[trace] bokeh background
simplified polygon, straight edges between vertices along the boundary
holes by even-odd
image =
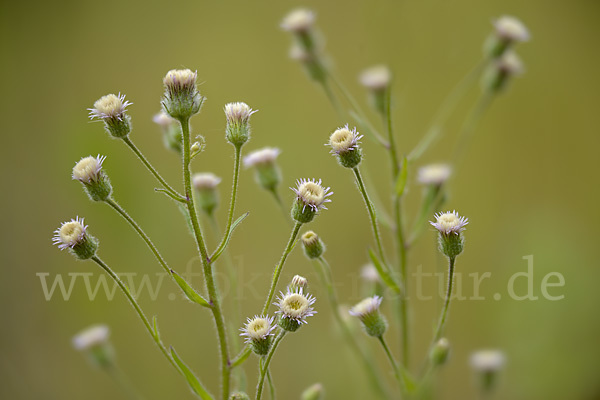
[[[83,155],[107,154],[105,165],[114,185],[116,198],[144,227],[174,269],[199,268],[194,259],[194,246],[179,210],[162,195],[154,193],[155,181],[122,143],[108,138],[99,123],[89,123],[86,109],[103,94],[122,92],[132,101],[133,139],[169,182],[180,184],[179,158],[163,147],[159,129],[150,119],[159,109],[163,75],[171,68],[196,68],[208,101],[192,127],[207,138],[207,150],[193,162],[194,171],[212,171],[223,177],[222,200],[228,201],[233,149],[224,141],[224,103],[241,100],[260,110],[253,118],[254,134],[247,151],[268,145],[282,148],[283,200],[291,204],[292,194],[287,188],[299,177],[319,177],[334,190],[333,204],[309,226],[324,238],[342,301],[351,304],[361,299],[357,276],[372,240],[364,207],[348,171],[339,167],[323,146],[330,132],[347,121],[339,119],[323,94],[287,56],[291,38],[277,26],[287,11],[300,6],[313,8],[336,73],[367,108],[357,77],[362,68],[381,62],[392,66],[396,79],[393,91],[396,132],[401,152],[408,152],[418,141],[445,95],[478,60],[493,17],[512,13],[528,24],[534,40],[518,48],[528,71],[497,99],[482,121],[451,185],[448,207],[470,217],[466,249],[457,266],[462,273],[493,273],[480,289],[485,301],[455,301],[446,331],[452,345],[452,358],[439,375],[438,394],[440,399],[475,398],[474,378],[467,361],[471,351],[482,348],[502,348],[508,361],[498,389],[498,399],[600,399],[598,293],[598,139],[600,4],[595,1],[495,0],[349,1],[107,1],[9,2],[0,2],[2,153],[2,256],[0,351],[0,399],[85,399],[126,398],[111,379],[91,366],[71,347],[71,335],[93,323],[108,323],[120,366],[147,399],[192,398],[183,381],[160,355],[120,292],[109,302],[103,294],[90,302],[82,281],[77,281],[68,302],[56,294],[47,302],[38,275],[94,272],[93,283],[99,275],[95,264],[77,262],[51,245],[52,232],[62,221],[82,215],[101,242],[101,256],[118,271],[155,274],[162,272],[140,239],[108,207],[88,201],[79,184],[70,180],[70,169]],[[322,382],[330,398],[370,398],[364,377],[336,334],[322,288],[314,278],[313,268],[297,248],[285,268],[281,286],[296,272],[310,277],[319,312],[304,328],[284,341],[271,366],[281,399],[293,399],[309,384]],[[251,171],[243,171],[237,210],[252,212],[233,237],[230,250],[246,288],[242,297],[244,318],[259,311],[274,266],[288,238],[289,226],[271,198],[254,184]],[[158,315],[164,341],[174,346],[213,392],[217,392],[217,349],[210,313],[171,295],[178,289],[165,279],[155,302],[145,293],[139,299],[149,315]],[[437,297],[430,301],[412,301],[413,369],[419,369],[441,302]],[[447,125],[446,136],[424,157],[422,163],[449,160],[460,124],[480,92],[476,86],[465,98]],[[387,204],[388,163],[383,151],[367,139],[365,165],[383,201]],[[434,233],[428,230],[410,256],[409,268],[444,272],[443,261],[436,252]],[[527,270],[526,255],[534,256],[533,289],[538,301],[516,301],[507,296],[507,282],[514,273]],[[541,281],[548,272],[561,272],[566,285],[550,289],[551,295],[565,295],[559,302],[541,298]],[[407,219],[413,216],[422,194],[412,169],[407,196]],[[375,342],[361,336],[366,345],[371,345],[387,381],[393,385],[387,364]],[[250,393],[255,384],[256,358],[245,363]],[[393,323],[388,339],[398,355],[397,329]],[[437,281],[426,282],[425,292],[435,293]],[[528,290],[523,278],[515,285],[519,294]],[[217,217],[223,222],[226,207],[221,207]],[[202,288],[201,277],[192,282]]]

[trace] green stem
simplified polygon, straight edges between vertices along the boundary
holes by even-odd
[[[256,400],[260,400],[262,395],[264,380],[269,367],[270,362],[279,344],[283,339],[287,332],[285,330],[281,330],[281,331],[275,339],[271,346],[267,354],[263,364],[262,368],[263,369],[259,368],[259,372],[260,376],[257,388]]]
[[[173,197],[177,199],[183,199],[183,196],[173,189],[157,171],[150,163],[141,152],[135,145],[127,135],[123,140],[128,147],[133,151],[140,160],[146,167],[169,193]]]
[[[452,293],[453,283],[453,279],[455,264],[455,258],[449,258],[449,263],[448,282],[446,295],[444,304],[440,318],[433,338],[432,347],[441,337],[445,323],[450,303]]]
[[[291,251],[294,246],[298,233],[300,229],[303,224],[299,222],[296,222],[293,229],[285,249],[276,268],[275,268],[272,281],[268,296],[262,310],[261,315],[266,315],[269,307],[273,299],[279,278],[286,260]]]
[[[400,387],[403,397],[406,397],[406,388],[405,383],[402,377],[402,373],[400,367],[395,360],[390,350],[382,336],[379,336],[378,338],[385,352],[387,357],[391,364],[396,378]]]
[[[392,169],[393,183],[395,183],[399,173],[400,169],[399,159],[398,158],[395,141],[393,133],[393,129],[391,113],[391,90],[388,88],[386,91],[385,118],[388,136],[388,151],[389,151],[392,164]]]
[[[227,243],[227,238],[229,234],[233,221],[233,217],[237,195],[239,176],[240,164],[241,160],[242,148],[241,146],[235,146],[234,165],[233,180],[231,198],[229,210],[228,215],[228,220],[223,238],[222,238],[221,242],[217,248],[213,253],[213,256],[221,251]]]
[[[110,377],[115,381],[130,398],[136,400],[140,400],[145,399],[137,390],[128,378],[115,364],[106,368],[105,370]]]
[[[238,355],[231,360],[230,364],[230,368],[234,368],[240,365],[247,360],[250,354],[251,354],[251,350],[247,345],[242,348],[242,349]]]
[[[339,102],[328,84],[326,80],[321,80],[323,81],[320,81],[322,87],[327,97],[338,115],[342,120],[344,118],[344,114],[341,107]]]
[[[353,169],[359,190],[360,191],[368,211],[373,232],[375,238],[378,251],[380,257],[382,262],[387,266],[388,265],[386,259],[379,230],[377,224],[377,219],[375,210],[371,201],[370,200],[358,167],[353,168]]]
[[[378,397],[383,399],[387,398],[383,384],[372,360],[363,351],[341,315],[339,305],[333,284],[331,269],[326,259],[322,256],[317,259],[320,265],[319,274],[327,291],[330,304],[335,319],[340,328],[345,340],[354,353],[362,362],[373,389],[377,392]]]
[[[148,319],[126,285],[110,267],[106,264],[97,256],[93,256],[91,259],[97,264],[115,281],[127,298],[130,303],[133,307],[149,333],[163,354],[178,372],[182,373],[179,368],[160,339],[160,338],[156,336],[152,327]]]
[[[180,122],[182,128],[183,144],[182,152],[183,154],[183,166],[182,164],[186,204],[190,217],[198,251],[201,257],[206,287],[209,297],[209,302],[213,316],[217,329],[217,336],[219,341],[221,362],[222,396],[223,400],[227,400],[229,396],[231,370],[229,364],[229,353],[227,343],[227,338],[225,324],[220,302],[220,297],[218,293],[214,278],[211,264],[199,224],[194,201],[191,184],[190,157],[190,138],[189,119],[183,117]]]
[[[486,92],[480,96],[479,100],[471,110],[464,122],[461,129],[455,151],[454,152],[453,161],[456,166],[460,158],[465,152],[472,137],[476,127],[490,105],[494,97],[494,95],[490,92]],[[454,171],[455,175],[456,171]]]
[[[411,161],[415,161],[421,156],[438,137],[442,131],[443,124],[456,107],[459,101],[464,95],[470,87],[477,79],[483,69],[487,64],[489,60],[482,60],[470,71],[463,78],[452,90],[446,97],[437,111],[428,130],[416,147],[411,152],[407,158]]]

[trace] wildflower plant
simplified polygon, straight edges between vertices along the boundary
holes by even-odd
[[[109,206],[139,235],[162,268],[188,299],[212,315],[216,340],[219,348],[220,394],[216,395],[192,371],[172,346],[165,345],[155,317],[149,318],[116,272],[100,256],[99,241],[80,217],[60,224],[53,238],[54,243],[79,259],[93,261],[117,284],[166,360],[179,372],[195,395],[202,399],[250,399],[240,381],[232,379],[253,353],[258,359],[258,375],[255,399],[261,399],[267,382],[272,399],[276,390],[269,368],[277,349],[289,333],[298,332],[292,339],[302,341],[301,326],[308,325],[322,303],[308,292],[308,280],[298,274],[282,289],[280,278],[289,256],[298,242],[314,267],[342,339],[339,343],[350,348],[368,380],[374,398],[408,398],[424,393],[434,377],[433,372],[448,363],[451,339],[444,337],[453,286],[457,258],[465,249],[465,231],[469,220],[457,212],[440,212],[448,200],[447,189],[456,173],[456,165],[485,110],[491,102],[524,67],[513,51],[516,45],[529,39],[527,28],[514,17],[502,17],[493,22],[493,31],[485,47],[484,57],[448,97],[414,149],[402,149],[396,144],[397,134],[392,123],[393,71],[382,65],[366,69],[359,78],[380,121],[372,122],[326,62],[322,41],[316,30],[316,13],[303,9],[294,11],[284,18],[281,27],[293,36],[291,56],[305,67],[310,77],[321,86],[345,125],[332,131],[331,127],[322,127],[322,141],[340,166],[351,172],[365,207],[364,218],[369,220],[373,243],[360,264],[355,266],[372,292],[348,310],[339,300],[334,286],[334,273],[339,267],[325,259],[325,241],[313,231],[303,229],[326,209],[333,191],[318,178],[299,178],[286,197],[277,191],[284,178],[276,162],[281,151],[276,147],[266,147],[243,156],[243,150],[251,138],[251,121],[256,111],[242,101],[223,105],[225,140],[233,146],[233,174],[229,204],[223,232],[213,249],[209,247],[197,210],[204,212],[216,228],[218,224],[214,211],[220,204],[220,178],[209,172],[192,173],[191,161],[204,150],[204,138],[192,135],[190,119],[199,113],[205,100],[197,85],[197,72],[187,69],[169,70],[163,79],[162,111],[153,118],[162,130],[166,147],[180,155],[183,186],[177,190],[167,182],[133,142],[135,132],[127,110],[132,104],[121,93],[102,96],[89,110],[90,119],[102,121],[109,136],[123,141],[158,182],[157,192],[165,195],[181,208],[195,241],[195,249],[200,259],[205,288],[195,288],[170,266],[141,226],[116,200],[118,189],[109,181],[110,159],[105,156],[87,156],[77,162],[71,173],[92,201]],[[228,260],[227,248],[237,227],[248,216],[248,212],[236,213],[238,185],[241,163],[255,170],[256,181],[262,189],[271,192],[281,207],[291,198],[285,215],[292,223],[291,233],[275,266],[265,300],[245,322],[229,313],[215,278],[215,264],[223,259]],[[448,262],[446,297],[420,374],[411,364],[412,342],[407,295],[411,289],[408,280],[409,250],[427,226],[437,231],[439,249]],[[442,134],[442,128],[458,101],[480,76],[483,93],[458,134],[456,151],[442,163],[422,165],[420,159]],[[372,184],[363,173],[369,163],[361,143],[363,136],[376,142],[388,156],[391,178],[389,182],[391,218],[372,199]],[[100,326],[77,336],[73,343],[77,349],[90,352],[104,366],[113,365],[113,354],[108,351],[108,327]],[[477,353],[472,357],[472,366],[482,377],[482,391],[490,392],[495,374],[504,364],[503,354]],[[396,390],[388,388],[381,366],[363,343],[369,336],[378,340],[399,385]],[[406,191],[413,177],[424,189],[419,209],[412,213],[404,209]],[[301,394],[301,398],[318,399],[323,397],[323,384],[314,384]],[[398,341],[399,354],[394,354],[386,342],[391,337]],[[393,238],[394,252],[384,246],[386,233]],[[353,328],[352,317],[360,321],[366,336]],[[232,341],[244,341],[243,347],[234,355]],[[239,334],[231,335],[230,325],[239,326]],[[227,271],[235,286],[235,271],[230,267]],[[395,311],[391,314],[382,305],[392,304]],[[368,266],[358,270],[368,260]]]

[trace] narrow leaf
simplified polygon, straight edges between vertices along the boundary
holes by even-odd
[[[171,270],[172,275],[176,282],[184,292],[188,299],[195,303],[202,305],[202,306],[210,308],[209,303],[186,282],[182,277],[178,275],[175,271]]]
[[[212,396],[206,391],[199,380],[189,368],[179,357],[175,351],[173,347],[170,348],[171,355],[183,374],[191,388],[193,392],[199,396],[204,400],[214,400]]]
[[[406,185],[407,181],[407,158],[403,157],[400,173],[398,176],[395,186],[396,193],[399,198],[403,195]]]
[[[240,216],[231,226],[230,230],[226,234],[226,236],[222,244],[211,257],[211,262],[213,262],[217,260],[217,259],[223,252],[226,248],[234,230],[249,214],[249,212],[246,212],[246,213]]]
[[[394,280],[389,273],[387,269],[381,262],[371,248],[369,251],[369,256],[371,259],[381,278],[387,286],[391,288],[395,292],[399,295],[402,291],[398,285]]]
[[[153,333],[155,338],[157,342],[160,341],[160,337],[158,329],[157,318],[156,316],[153,316]]]

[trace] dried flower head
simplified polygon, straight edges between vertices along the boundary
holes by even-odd
[[[369,264],[364,265],[361,269],[361,271],[360,275],[362,279],[368,282],[376,283],[380,283],[381,279],[377,270],[374,265],[369,263]]]
[[[436,228],[441,234],[446,235],[450,235],[452,234],[457,235],[465,230],[465,226],[469,223],[468,218],[462,217],[455,211],[449,212],[437,213],[435,216],[437,221],[435,222],[430,221],[430,224]]]
[[[221,178],[212,173],[208,172],[202,173],[197,173],[193,175],[192,180],[193,185],[197,190],[210,189],[215,189],[220,182],[221,182]]]
[[[378,337],[382,336],[387,327],[387,323],[379,311],[382,300],[381,296],[373,296],[363,300],[349,310],[350,315],[358,317],[362,323],[367,334],[371,336]]]
[[[76,218],[62,224],[61,227],[56,230],[53,239],[54,244],[58,245],[59,249],[72,248],[83,242],[87,227],[84,223],[84,218],[75,217]]]
[[[327,198],[333,194],[328,187],[322,187],[321,180],[309,179],[301,179],[297,181],[297,188],[291,188],[296,194],[299,201],[303,204],[303,208],[309,207],[315,212],[322,208],[323,209],[327,209],[324,203],[331,202],[331,200]]]
[[[518,19],[514,17],[510,16],[503,16],[492,22],[497,36],[505,40],[517,42],[522,42],[530,40],[530,34],[528,30],[524,24]]]
[[[248,155],[244,157],[244,164],[247,168],[255,166],[270,164],[274,163],[276,159],[281,152],[278,148],[265,147],[265,148],[251,152]]]
[[[90,118],[92,119],[96,118],[104,120],[111,119],[115,119],[121,121],[123,120],[125,113],[127,107],[133,103],[125,100],[125,95],[117,94],[119,95],[109,94],[102,97],[94,103],[94,108],[88,109]]]
[[[504,365],[506,360],[504,355],[501,351],[495,350],[482,350],[472,354],[470,359],[470,363],[472,367],[476,370],[480,372],[494,372],[500,370]]]
[[[97,239],[87,233],[87,227],[84,223],[84,219],[77,217],[71,221],[62,223],[60,227],[54,231],[53,243],[58,246],[60,250],[69,249],[71,253],[80,259],[85,260],[94,256],[98,247],[98,243]]]
[[[363,71],[360,75],[359,79],[360,83],[368,89],[378,91],[384,90],[390,85],[392,78],[392,74],[390,70],[387,66],[383,65],[378,65],[369,68]]]
[[[277,327],[274,324],[274,317],[260,316],[255,315],[252,319],[248,318],[244,328],[241,329],[242,333],[241,332],[240,336],[246,336],[245,342],[249,343],[253,340],[257,340],[266,339],[267,337],[272,335],[272,331]]]
[[[303,9],[296,9],[288,14],[284,19],[281,24],[281,28],[287,31],[294,33],[304,33],[309,31],[314,24],[315,20],[315,15],[311,10]]]
[[[446,182],[449,178],[451,176],[452,170],[450,166],[446,164],[431,164],[419,168],[417,177],[417,181],[422,184],[426,185],[430,185],[439,186]]]
[[[97,157],[90,156],[83,158],[78,162],[76,164],[72,172],[72,178],[79,181],[83,183],[90,183],[99,179],[102,169],[102,164],[107,157],[98,155]]]
[[[279,310],[275,312],[280,315],[279,324],[284,330],[292,332],[297,330],[301,325],[307,323],[306,319],[311,316],[313,316],[316,312],[312,306],[316,300],[312,295],[302,293],[304,289],[300,288],[295,291],[292,291],[288,289],[286,293],[280,292],[280,295],[274,304],[279,307]]]
[[[73,337],[72,341],[74,348],[81,351],[90,349],[90,348],[107,343],[110,335],[109,327],[105,325],[96,325],[88,328],[82,331]]]

